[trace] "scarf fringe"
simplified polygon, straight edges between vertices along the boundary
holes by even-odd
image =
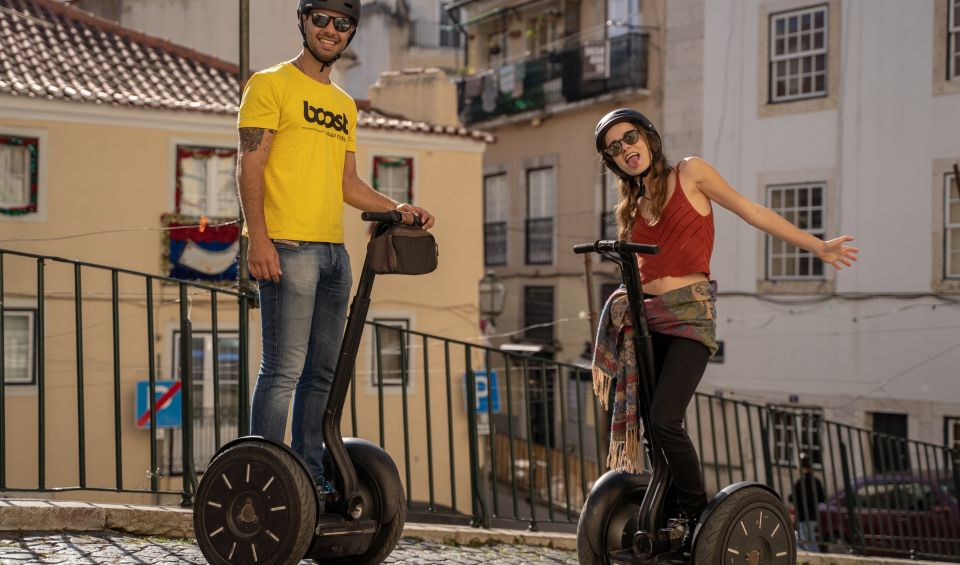
[[[642,464],[642,453],[639,430],[635,429],[630,429],[626,431],[624,440],[615,440],[611,439],[609,451],[606,464],[609,469],[629,472],[637,474],[641,473],[643,469]]]
[[[615,379],[605,373],[594,363],[592,370],[593,390],[603,408],[609,410],[609,394],[611,386]]]

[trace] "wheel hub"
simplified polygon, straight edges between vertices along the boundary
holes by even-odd
[[[229,514],[230,518],[228,521],[238,536],[247,537],[255,535],[260,529],[263,523],[264,510],[262,497],[253,492],[248,491],[240,494],[233,499]]]

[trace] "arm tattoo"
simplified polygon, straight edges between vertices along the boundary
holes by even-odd
[[[272,136],[276,130],[260,128],[239,128],[240,148],[240,152],[252,152],[257,150],[260,146],[265,132],[269,132]],[[265,148],[269,149],[269,139]]]

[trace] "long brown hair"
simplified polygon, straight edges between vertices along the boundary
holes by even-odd
[[[622,240],[629,240],[633,227],[634,220],[641,219],[638,203],[641,191],[640,181],[645,185],[644,198],[648,199],[650,203],[649,207],[653,225],[658,222],[665,206],[668,187],[667,182],[670,174],[674,169],[669,163],[663,153],[659,135],[650,135],[643,127],[637,127],[650,151],[651,159],[651,164],[645,177],[639,181],[635,178],[625,179],[619,177],[617,186],[620,200],[615,210],[618,226],[618,238]]]

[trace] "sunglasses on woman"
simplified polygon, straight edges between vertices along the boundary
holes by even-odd
[[[350,30],[353,25],[351,18],[343,16],[336,17],[320,12],[313,12],[309,15],[314,26],[322,29],[326,27],[332,19],[335,30],[342,33]]]
[[[640,131],[637,129],[633,129],[626,132],[621,139],[612,142],[603,150],[607,155],[612,158],[622,153],[623,149],[623,143],[630,145],[635,144],[639,139],[641,135]]]

